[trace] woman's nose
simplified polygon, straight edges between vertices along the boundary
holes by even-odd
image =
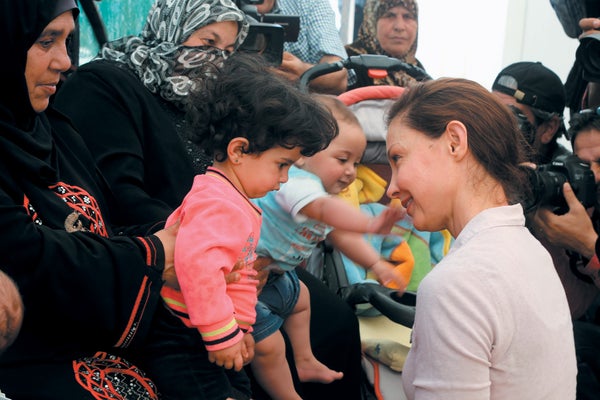
[[[397,186],[394,181],[393,177],[392,177],[386,193],[389,198],[397,198],[399,197],[398,192],[399,191]]]
[[[396,18],[394,21],[393,26],[394,30],[399,31],[404,29],[404,22],[402,18]]]

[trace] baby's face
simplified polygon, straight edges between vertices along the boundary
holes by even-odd
[[[361,159],[366,147],[366,140],[364,132],[360,126],[342,121],[338,121],[339,127],[339,134],[330,144],[327,148],[311,157],[304,158],[303,170],[304,169],[318,176],[321,180],[327,192],[331,194],[337,194],[350,185],[356,179],[356,169]]]
[[[288,173],[290,166],[299,159],[301,154],[301,150],[298,146],[291,149],[277,146],[258,154],[245,154],[238,165],[242,167],[236,170],[236,176],[239,182],[238,188],[250,198],[257,198],[265,196],[268,192],[279,189],[281,184],[288,180]]]

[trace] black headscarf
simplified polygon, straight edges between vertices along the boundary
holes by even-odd
[[[78,13],[74,0],[0,0],[0,34],[3,39],[0,43],[0,52],[3,56],[3,61],[0,65],[0,73],[4,80],[0,95],[0,157],[4,160],[28,180],[51,180],[54,172],[49,165],[52,154],[52,140],[49,122],[44,113],[36,113],[30,102],[25,73],[28,51],[48,24],[55,18],[66,11],[73,10],[74,16]]]
[[[4,38],[0,42],[0,52],[3,56],[3,61],[0,65],[0,73],[4,80],[0,94],[0,121],[3,125],[8,124],[24,129],[30,129],[33,125],[36,115],[31,105],[25,79],[25,70],[28,50],[35,42],[46,26],[56,17],[69,9],[73,9],[75,14],[78,13],[74,0],[0,0],[0,37]]]

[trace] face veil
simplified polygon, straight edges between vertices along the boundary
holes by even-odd
[[[101,50],[99,58],[124,63],[136,74],[147,89],[158,94],[164,99],[178,106],[182,106],[186,99],[198,86],[198,79],[204,79],[214,73],[214,67],[219,67],[228,56],[227,52],[211,47],[189,47],[181,45],[197,30],[214,22],[233,21],[238,23],[239,31],[236,39],[235,48],[239,47],[248,34],[249,24],[243,12],[230,0],[157,0],[148,14],[147,21],[140,35],[126,37],[107,43]]]

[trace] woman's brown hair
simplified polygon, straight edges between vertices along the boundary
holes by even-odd
[[[521,164],[526,161],[526,145],[515,119],[508,107],[498,101],[491,93],[478,83],[469,80],[457,78],[440,78],[440,79],[424,82],[409,88],[391,108],[388,114],[388,125],[394,118],[401,118],[403,125],[421,132],[431,138],[437,138],[442,135],[450,121],[457,120],[466,126],[468,137],[468,146],[474,157],[490,175],[500,182],[510,203],[521,202],[530,196],[528,176],[525,169]]]

